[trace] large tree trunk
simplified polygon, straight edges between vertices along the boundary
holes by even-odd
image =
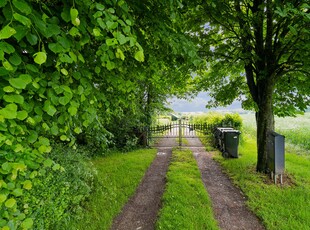
[[[258,172],[262,172],[266,173],[268,171],[267,164],[267,136],[269,132],[274,130],[274,121],[273,106],[273,102],[272,98],[274,86],[270,81],[264,80],[259,81],[257,86],[258,90],[258,112],[256,112],[257,137],[257,149],[258,153],[257,158],[257,166],[256,168]]]

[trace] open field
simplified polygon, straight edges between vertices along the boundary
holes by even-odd
[[[275,131],[285,136],[286,143],[289,148],[295,148],[296,154],[302,154],[306,153],[310,154],[310,113],[308,112],[303,115],[298,115],[295,117],[284,117],[286,118],[275,117]],[[256,135],[255,115],[253,114],[241,114],[243,121],[243,131],[254,136]],[[292,146],[292,144],[295,145],[296,146]]]

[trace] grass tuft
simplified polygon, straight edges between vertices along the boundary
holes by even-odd
[[[216,221],[214,218],[210,200],[208,195],[201,180],[201,177],[195,160],[190,150],[174,150],[173,153],[172,161],[167,174],[167,181],[166,190],[162,198],[163,206],[160,212],[158,221],[156,225],[157,229],[184,229],[188,230],[195,229],[199,230],[202,229],[218,229]]]

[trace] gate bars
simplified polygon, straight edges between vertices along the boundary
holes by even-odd
[[[171,124],[152,126],[147,129],[147,144],[149,147],[151,140],[158,138],[179,138],[179,144],[181,147],[182,143],[182,138],[197,138],[197,134],[199,133],[206,134],[211,134],[216,126],[217,125],[211,125],[206,123],[202,124],[189,123],[180,119],[176,122],[170,123]]]

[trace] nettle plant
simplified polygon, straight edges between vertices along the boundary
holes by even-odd
[[[114,70],[121,70],[126,57],[136,62],[144,62],[144,53],[132,30],[134,21],[130,14],[126,1],[105,1],[101,4],[89,0],[69,1],[45,1],[1,0],[0,5],[0,60],[2,64],[0,68],[0,194],[0,228],[5,229],[28,229],[32,227],[33,221],[27,214],[27,204],[20,202],[26,190],[32,189],[33,185],[32,180],[40,175],[40,169],[46,167],[61,171],[62,167],[44,156],[52,150],[50,140],[62,141],[74,146],[75,142],[75,136],[90,127],[99,123],[101,118],[96,111],[106,111],[104,119],[108,119],[110,102],[100,93],[99,81],[104,75],[105,80],[114,79],[116,74]]]

